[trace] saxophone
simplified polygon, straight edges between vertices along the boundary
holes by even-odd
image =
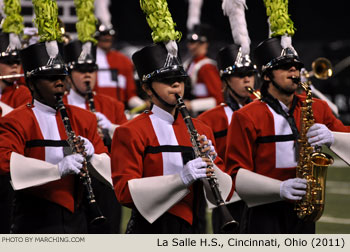
[[[306,135],[309,129],[315,122],[312,109],[312,93],[309,82],[300,82],[300,78],[293,78],[294,82],[299,84],[306,93],[306,98],[301,108],[300,136],[298,140],[299,154],[298,163],[296,169],[296,177],[306,179],[307,183],[306,193],[301,200],[296,202],[295,209],[299,218],[305,221],[309,221],[316,222],[321,216],[323,212],[325,203],[325,191],[327,170],[328,166],[332,164],[334,160],[331,156],[325,153],[321,152],[321,147],[316,145],[315,150],[308,142]]]

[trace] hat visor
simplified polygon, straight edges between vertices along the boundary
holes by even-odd
[[[153,78],[151,78],[152,81],[157,80],[157,81],[166,79],[170,78],[183,77],[188,77],[188,75],[185,70],[182,67],[176,70],[173,70],[163,71],[160,73],[153,76]]]
[[[57,75],[62,76],[67,76],[68,74],[68,73],[66,69],[62,68],[63,69],[53,69],[43,70],[38,72],[32,75],[35,76],[53,76]]]
[[[298,58],[294,57],[283,57],[275,63],[272,67],[273,68],[277,68],[282,65],[289,64],[295,64],[297,67],[302,68],[304,67],[304,65]]]

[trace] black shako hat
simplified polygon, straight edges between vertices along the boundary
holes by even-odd
[[[187,40],[190,42],[207,42],[209,41],[211,37],[211,33],[213,32],[211,26],[206,24],[196,24],[191,31],[190,30],[187,36]]]
[[[159,80],[164,79],[176,77],[189,77],[181,64],[178,60],[169,65],[166,65],[167,58],[168,52],[164,45],[165,44],[153,44],[143,48],[132,55],[132,59],[139,77],[142,82],[146,82],[151,81],[155,79]]]
[[[115,29],[114,29],[112,24],[108,26],[104,24],[99,20],[97,22],[95,36],[98,39],[100,36],[109,35],[113,36],[117,34],[116,33]]]
[[[234,74],[239,72],[243,72],[252,71],[256,72],[256,66],[252,64],[251,60],[250,60],[249,56],[242,55],[240,46],[235,44],[231,44],[227,46],[222,48],[221,48],[217,55],[217,66],[221,77],[226,77]]]
[[[50,59],[46,49],[45,42],[33,44],[19,51],[20,58],[22,62],[22,66],[26,77],[36,76],[59,75],[68,75],[67,68],[62,59],[63,45],[59,43],[58,44],[59,53],[58,54],[54,61],[48,64]]]
[[[10,40],[9,37],[9,33],[0,32],[0,59],[2,59],[6,57],[13,57],[17,59],[19,59],[18,50],[9,50],[8,48]]]
[[[256,48],[254,52],[254,59],[263,76],[269,69],[277,68],[282,65],[286,64],[293,63],[302,68],[304,65],[300,60],[295,50],[291,48],[287,48],[283,49],[281,45],[281,37],[272,37],[274,38],[269,38],[261,42]]]
[[[96,62],[96,46],[91,43],[91,50],[90,54],[83,58],[80,57],[82,52],[83,47],[83,43],[79,40],[75,40],[71,42],[64,46],[64,58],[66,65],[67,63],[68,68],[72,70],[80,65],[90,65],[94,67],[97,67]]]

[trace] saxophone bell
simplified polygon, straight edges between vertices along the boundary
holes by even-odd
[[[260,91],[256,91],[255,89],[248,86],[245,86],[245,89],[250,93],[254,95],[257,99],[261,100],[262,96],[261,98],[261,94]]]

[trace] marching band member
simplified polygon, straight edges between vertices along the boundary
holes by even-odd
[[[185,95],[191,101],[187,103],[189,109],[196,114],[210,109],[223,102],[222,89],[222,85],[215,61],[207,56],[209,44],[210,28],[207,24],[197,24],[189,33],[187,37],[187,47],[190,54],[191,58],[184,62],[184,66],[190,78],[191,88],[190,87],[191,93]]]
[[[121,124],[127,121],[124,112],[124,104],[108,96],[92,92],[92,97],[88,97],[88,93],[95,88],[98,65],[95,62],[96,46],[92,47],[93,54],[91,59],[87,62],[82,62],[78,60],[82,52],[82,43],[77,40],[71,42],[64,47],[64,57],[70,72],[70,78],[68,78],[71,88],[70,92],[65,98],[68,104],[77,106],[84,109],[91,110],[92,105],[93,109],[97,117],[98,125],[101,129],[106,129],[109,137],[112,137],[115,129]],[[92,101],[88,100],[92,98]]]
[[[270,38],[263,41],[258,45],[254,52],[255,61],[261,74],[262,84],[261,89],[262,99],[250,103],[234,113],[228,131],[227,139],[235,139],[227,142],[225,161],[227,172],[232,175],[237,193],[248,205],[243,217],[244,233],[315,233],[315,222],[311,218],[307,220],[298,217],[299,212],[294,208],[308,191],[307,186],[308,180],[303,176],[297,176],[297,169],[307,157],[304,147],[307,147],[307,128],[305,120],[310,120],[305,116],[312,115],[313,127],[320,127],[326,131],[349,131],[350,127],[346,127],[333,114],[326,102],[316,99],[310,106],[306,106],[306,98],[310,99],[311,92],[307,92],[307,97],[295,94],[300,82],[300,71],[303,66],[296,51],[293,47],[291,37],[294,33],[293,23],[288,14],[288,2],[277,1],[273,2],[265,1],[270,28]],[[333,140],[328,137],[329,134],[324,134],[319,137],[329,146]]]
[[[198,119],[204,121],[213,130],[218,154],[223,160],[225,156],[228,124],[229,126],[233,113],[245,105],[251,102],[251,94],[248,90],[254,90],[257,71],[256,66],[251,62],[250,55],[250,41],[245,18],[245,1],[224,0],[222,6],[224,14],[229,18],[233,40],[237,44],[232,44],[222,48],[217,55],[217,65],[224,89],[223,93],[225,102],[210,110],[205,112],[198,116]],[[241,222],[241,217],[245,204],[235,192],[233,196],[226,204],[235,221]],[[212,212],[212,224],[214,233],[219,233],[219,230],[222,217],[216,207]]]
[[[97,133],[97,119],[92,113],[73,106],[60,107],[60,112],[57,112],[57,97],[62,96],[65,90],[64,80],[67,75],[66,67],[61,60],[60,51],[55,38],[60,39],[60,34],[57,28],[57,6],[55,1],[44,2],[48,5],[43,8],[43,2],[37,1],[34,7],[40,37],[43,42],[32,45],[20,51],[20,56],[27,83],[33,95],[33,103],[16,109],[4,117],[0,118],[0,174],[10,174],[15,196],[11,229],[11,233],[88,233],[87,226],[88,218],[86,193],[91,197],[90,190],[84,190],[81,180],[86,172],[82,170],[86,160],[90,162],[98,174],[111,184],[110,167],[110,159],[101,139]],[[59,113],[63,110],[67,113],[63,118]],[[69,128],[67,124],[69,119],[70,123]],[[45,12],[50,9],[50,13]],[[70,126],[73,131],[69,131]],[[75,174],[79,174],[80,178]]]
[[[19,85],[19,78],[21,70],[21,62],[18,54],[21,44],[18,36],[23,29],[23,19],[20,14],[20,1],[12,1],[12,3],[6,0],[4,9],[5,19],[1,18],[0,43],[0,117],[10,113],[15,108],[27,103],[31,102],[32,98],[31,94],[28,88],[23,85]],[[13,190],[9,182],[10,179],[8,175],[0,175],[0,233],[9,233],[10,229],[11,209],[13,197]],[[13,22],[13,20],[17,20],[19,22]]]
[[[26,86],[22,85],[18,85],[16,82],[19,76],[21,69],[21,64],[17,49],[9,50],[8,49],[10,41],[10,34],[2,32],[0,34],[0,103],[3,110],[3,116],[5,115],[13,109],[18,107],[21,105],[29,103],[33,100],[30,91]],[[1,76],[14,76],[16,77],[1,79]]]
[[[152,101],[151,110],[142,114],[116,129],[112,143],[112,175],[116,194],[119,201],[126,206],[132,208],[132,213],[126,232],[131,233],[195,233],[199,232],[196,222],[196,211],[204,191],[199,179],[211,177],[215,169],[215,174],[222,174],[223,179],[227,178],[227,187],[222,189],[223,198],[227,198],[231,189],[232,181],[229,176],[221,171],[223,162],[217,155],[213,144],[214,140],[211,129],[199,121],[194,119],[194,126],[198,131],[199,139],[192,139],[188,131],[187,125],[177,107],[177,100],[176,95],[183,96],[185,83],[188,77],[178,58],[178,48],[175,40],[181,39],[181,33],[175,31],[173,22],[165,0],[158,0],[152,4],[148,4],[145,0],[140,2],[141,8],[147,15],[147,21],[152,30],[152,37],[154,44],[143,48],[135,53],[132,58],[144,90]],[[194,152],[193,142],[196,142],[196,147],[208,154],[202,158]],[[153,4],[157,6],[162,6],[162,10],[153,8]]]
[[[137,107],[142,107],[145,103],[142,99],[137,96],[136,84],[133,77],[134,75],[134,68],[130,59],[117,50],[112,48],[116,32],[111,22],[111,14],[109,10],[110,0],[101,0],[99,1],[94,1],[95,7],[95,15],[99,20],[96,35],[98,41],[97,48],[97,55],[96,62],[100,69],[98,73],[98,82],[95,88],[98,93],[104,94],[112,97],[124,103],[125,106],[129,109]]]
[[[140,98],[137,95],[136,85],[134,79],[134,67],[129,58],[112,47],[115,34],[113,27],[107,27],[102,24],[99,25],[96,37],[98,41],[97,46],[97,53],[96,62],[100,69],[98,72],[98,80],[94,90],[98,93],[106,95],[116,99],[124,103],[126,107],[131,108],[137,107],[143,105],[145,102]]]
[[[127,228],[127,233],[195,233],[196,203],[201,196],[202,191],[196,181],[201,178],[209,177],[211,170],[206,167],[212,162],[206,158],[199,158],[193,159],[190,139],[183,119],[176,107],[175,93],[181,96],[184,94],[184,83],[187,75],[182,66],[178,63],[165,66],[168,53],[164,45],[156,44],[145,47],[133,55],[133,61],[140,78],[143,82],[143,88],[150,97],[153,104],[151,111],[142,114],[127,123],[122,125],[116,129],[112,144],[112,165],[114,185],[118,200],[123,204],[132,208],[132,215]],[[202,141],[202,147],[206,145],[205,151],[210,151],[216,166],[222,168],[222,161],[218,156],[215,160],[216,153],[212,144],[214,140],[211,130],[200,121],[194,120],[195,127],[201,135],[206,135],[212,142]]]
[[[79,173],[84,160],[81,154],[63,156],[64,142],[67,138],[62,121],[56,109],[55,95],[62,94],[65,90],[64,79],[67,74],[63,64],[56,64],[51,67],[46,64],[50,58],[46,52],[45,43],[40,43],[28,47],[20,52],[24,70],[26,74],[26,80],[33,93],[34,100],[33,104],[20,107],[1,119],[0,128],[0,148],[1,158],[0,165],[2,174],[10,172],[13,186],[15,190],[15,200],[12,233],[87,233],[87,225],[81,199],[78,195],[79,189],[79,182],[73,174]],[[79,108],[67,106],[67,111],[72,123],[73,130],[82,136],[87,156],[100,163],[96,168],[104,164],[109,165],[109,158],[106,154],[107,150],[97,132],[96,119],[93,114]],[[93,158],[96,154],[100,154],[98,158]],[[45,66],[48,70],[41,70]]]
[[[64,57],[69,69],[70,74],[68,80],[71,87],[69,94],[65,96],[63,100],[68,104],[80,107],[80,108],[94,112],[97,118],[97,123],[100,130],[107,130],[101,132],[105,145],[110,149],[111,141],[115,129],[121,124],[127,121],[124,112],[124,104],[108,96],[99,94],[95,94],[91,91],[94,87],[96,82],[97,66],[95,62],[96,47],[92,46],[92,52],[91,57],[85,61],[78,60],[82,52],[82,42],[75,40],[64,46]],[[117,201],[114,191],[110,188],[107,188],[92,177],[92,181],[95,192],[96,199],[103,213],[106,217],[110,226],[110,230],[103,230],[107,233],[120,233],[121,206]]]
[[[240,46],[233,44],[221,49],[218,54],[217,59],[219,69],[224,87],[224,95],[226,103],[223,103],[199,115],[198,119],[204,122],[213,130],[218,156],[225,160],[226,142],[232,140],[227,138],[227,131],[233,113],[245,105],[251,102],[250,98],[251,94],[247,91],[246,87],[254,88],[256,70],[251,62],[246,62],[245,65],[236,65],[237,59],[242,56],[239,54],[240,50]],[[240,222],[242,211],[245,204],[236,194],[232,200],[239,202],[227,205],[231,213],[236,221]],[[212,221],[214,233],[219,233],[218,219],[221,217],[214,207],[212,214]]]
[[[258,65],[262,72],[263,83],[261,88],[262,100],[257,100],[247,105],[234,113],[228,131],[228,139],[236,139],[227,142],[225,163],[227,172],[233,175],[236,190],[239,195],[249,206],[246,213],[247,233],[315,233],[315,223],[304,221],[298,218],[293,203],[305,196],[306,184],[306,179],[296,178],[296,155],[300,155],[296,149],[295,144],[300,128],[300,114],[302,102],[305,98],[294,93],[298,86],[292,79],[300,76],[300,70],[303,65],[293,47],[281,48],[281,38],[275,37],[266,40],[259,44],[254,53]],[[332,113],[326,102],[316,99],[312,106],[316,125],[327,131],[331,130],[340,131],[349,131],[349,127],[344,126]],[[319,136],[326,141],[331,140],[325,136]]]

